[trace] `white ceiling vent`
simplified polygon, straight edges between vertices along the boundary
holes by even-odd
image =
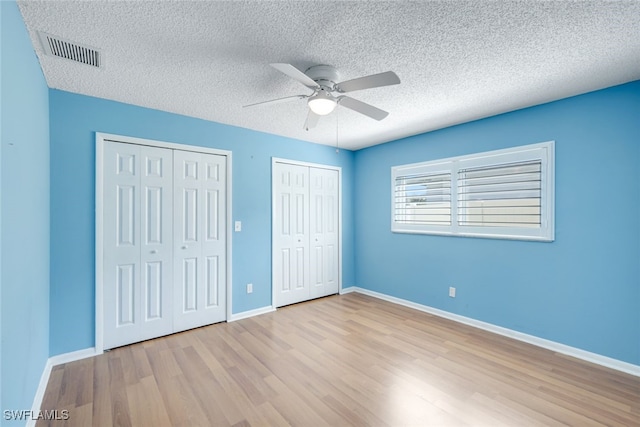
[[[46,54],[63,58],[98,68],[102,68],[102,56],[100,50],[87,46],[76,43],[42,32],[38,32],[42,46]]]

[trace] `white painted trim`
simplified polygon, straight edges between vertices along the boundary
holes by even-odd
[[[100,139],[103,141],[108,141],[148,146],[177,150],[220,155],[227,156],[231,156],[232,152],[228,150],[217,149],[208,147],[190,145],[154,140],[133,137],[104,133],[100,132],[96,132],[96,140]]]
[[[32,413],[36,413],[40,410],[52,368],[51,357],[46,362],[42,373],[38,387],[36,391],[32,405]],[[27,418],[26,427],[35,427],[37,420],[32,417]]]
[[[391,296],[385,294],[354,286],[346,289],[342,293],[356,292],[434,315],[494,333],[511,338],[559,353],[616,370],[640,377],[640,366],[601,355],[563,344],[513,330],[452,313],[403,299]]]
[[[104,183],[104,170],[103,166],[104,158],[104,141],[105,137],[102,134],[96,133],[96,155],[95,166],[96,170],[95,189],[95,279],[95,335],[94,346],[101,354],[104,348],[104,332],[103,321],[104,317],[103,304],[103,284],[102,279],[104,275],[103,263],[104,257],[103,239],[104,231],[103,205],[104,195],[103,191]]]
[[[337,170],[341,171],[342,168],[340,166],[336,166],[316,163],[300,161],[282,158],[272,157],[272,167],[274,163],[284,163],[292,165],[311,167],[323,169],[333,170]]]
[[[232,288],[233,290],[232,281],[232,258],[233,222],[232,199],[232,191],[233,187],[232,178],[233,177],[232,170],[232,151],[226,151],[226,213],[227,217],[226,254],[226,275],[227,279],[226,300],[226,320],[230,319],[232,315]]]
[[[95,356],[102,353],[97,353],[95,347],[82,350],[76,351],[55,356],[48,358],[45,364],[35,396],[32,406],[32,413],[37,413],[41,409],[42,403],[51,372],[53,367],[65,363],[67,363],[86,358]],[[26,424],[27,427],[35,427],[37,420],[30,416]]]
[[[275,269],[273,253],[274,253],[274,244],[275,240],[273,222],[275,215],[276,204],[274,186],[273,176],[276,163],[283,163],[293,165],[310,167],[338,171],[338,243],[338,280],[339,284],[338,293],[342,293],[343,277],[343,225],[342,221],[343,211],[343,204],[342,199],[343,195],[342,184],[342,167],[287,159],[282,158],[272,157],[271,176],[272,207],[271,210],[271,234],[272,246],[271,250],[272,268],[271,278],[272,296],[271,303],[274,308],[276,305],[276,289],[274,286],[274,281]]]
[[[237,314],[232,315],[226,322],[232,322],[252,317],[268,313],[275,312],[276,308],[273,306],[265,306],[260,308],[259,308],[242,312]]]
[[[103,273],[103,196],[104,173],[103,169],[104,149],[104,142],[108,141],[156,147],[177,150],[219,155],[226,156],[226,191],[227,197],[226,204],[227,226],[226,257],[227,261],[226,321],[232,316],[232,240],[233,236],[232,227],[233,218],[232,213],[232,151],[160,141],[96,132],[95,137],[96,150],[95,211],[96,222],[95,227],[95,316],[95,348],[96,354],[100,354],[104,351],[103,318],[103,285],[102,281]]]
[[[56,366],[61,364],[68,363],[102,354],[104,352],[98,352],[94,346],[93,348],[89,348],[72,352],[62,354],[54,356],[49,358],[52,366]]]
[[[342,221],[343,213],[343,204],[342,197],[343,199],[342,178],[342,168],[337,166],[338,176],[338,227],[339,231],[338,236],[338,258],[338,282],[338,293],[340,293],[342,289],[343,283],[343,225]]]

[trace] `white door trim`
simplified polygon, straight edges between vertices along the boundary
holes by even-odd
[[[103,282],[103,236],[104,230],[103,219],[103,196],[104,174],[103,166],[104,156],[104,141],[109,141],[132,144],[219,155],[226,157],[226,202],[227,206],[226,213],[227,224],[226,231],[227,235],[226,244],[226,321],[232,317],[232,190],[232,151],[144,139],[98,132],[96,132],[96,149],[95,214],[96,219],[95,228],[95,309],[95,354],[102,354],[104,350],[104,332],[103,317],[104,313]]]
[[[272,157],[271,180],[272,201],[271,220],[271,229],[272,250],[271,254],[272,278],[271,284],[272,290],[271,306],[272,310],[276,310],[276,287],[274,286],[275,278],[275,268],[273,255],[275,248],[275,234],[273,224],[273,220],[276,213],[276,194],[274,186],[274,178],[275,164],[280,163],[318,168],[323,169],[334,170],[338,172],[338,277],[339,287],[338,294],[342,293],[342,266],[343,262],[342,251],[343,242],[342,235],[342,168],[338,166],[334,166],[322,164]]]

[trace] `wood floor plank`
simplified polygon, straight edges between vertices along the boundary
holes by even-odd
[[[199,407],[205,414],[209,425],[214,426],[223,426],[233,424],[225,415],[220,391],[220,387],[216,384],[216,380],[210,372],[208,375],[196,378],[192,378],[188,379],[189,385]]]
[[[145,349],[141,344],[131,345],[131,356],[133,360],[135,369],[135,373],[136,377],[140,379],[149,376],[154,375]]]
[[[90,426],[95,424],[93,420],[93,403],[88,403],[76,407],[73,411],[73,415],[69,414],[70,419],[62,421],[62,425],[75,426]],[[52,425],[57,425],[58,422],[56,422]]]
[[[290,306],[256,317],[213,325],[112,350],[100,356],[53,367],[43,401],[42,410],[69,410],[69,421],[38,421],[37,426],[262,426],[389,426],[408,425],[473,426],[640,426],[640,378],[391,303],[360,294],[344,294]]]
[[[109,364],[108,354],[103,354],[94,358],[93,388],[94,388],[92,407],[92,421],[94,426],[107,427],[113,425],[112,416],[112,405],[110,389]]]
[[[255,411],[247,411],[246,415],[248,423],[253,426],[286,426],[288,423],[286,419],[276,410],[270,402],[265,402],[255,408]]]
[[[109,377],[109,390],[111,398],[111,418],[114,426],[131,427],[131,421],[129,403],[127,395],[125,378],[121,363],[121,359],[115,355],[118,353],[112,351],[108,354],[109,364],[109,368],[108,373]]]
[[[169,417],[155,378],[151,376],[147,376],[135,384],[131,384],[126,386],[127,395],[132,424],[137,427],[151,427],[164,425],[168,424]]]
[[[153,348],[147,348],[145,351],[152,370],[155,377],[162,376],[169,377],[183,374],[180,367],[176,362],[172,348],[168,348],[157,351]]]
[[[137,371],[135,361],[132,354],[132,348],[138,346],[137,344],[133,344],[135,345],[122,347],[113,350],[114,354],[120,359],[123,372],[123,376],[126,384],[129,385],[137,384],[139,382],[140,378]]]
[[[273,406],[290,425],[307,426],[317,425],[318,426],[331,426],[321,414],[322,411],[317,409],[313,404],[309,406],[308,399],[300,399],[298,393],[304,391],[301,385],[296,383],[294,376],[284,375],[279,375],[279,377],[270,377],[266,379],[277,394],[269,401]],[[296,401],[296,405],[291,405],[292,400]],[[281,376],[284,381],[279,380]]]
[[[59,390],[59,396],[57,404],[66,408],[71,407],[75,407],[75,403],[77,398],[77,384],[75,381],[76,373],[81,370],[84,365],[79,360],[78,363],[74,365],[74,370],[66,369],[66,365],[63,369],[63,375]]]
[[[166,377],[158,378],[158,387],[162,396],[166,411],[169,417],[170,425],[178,427],[181,426],[187,427],[196,426],[207,426],[210,422],[206,414],[201,408],[196,397],[193,392],[190,382],[183,376]]]
[[[48,382],[43,399],[42,408],[54,408],[58,403],[60,399],[61,393],[60,392],[65,365],[59,365],[54,367],[53,366]]]

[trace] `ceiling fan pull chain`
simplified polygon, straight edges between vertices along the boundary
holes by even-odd
[[[339,153],[339,141],[338,137],[339,123],[339,118],[338,120],[339,115],[339,111],[336,111],[335,118],[336,116],[336,153]]]

